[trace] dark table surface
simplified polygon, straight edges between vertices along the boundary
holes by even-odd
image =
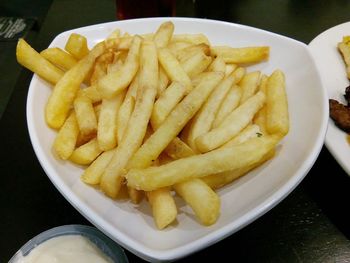
[[[257,220],[238,232],[212,246],[183,259],[182,261],[204,260],[213,257],[222,261],[249,262],[350,262],[350,217],[347,210],[350,199],[350,180],[324,146],[317,161],[304,180],[292,193],[273,209]],[[1,151],[0,174],[0,262],[7,262],[20,247],[32,237],[43,231],[56,226],[67,224],[91,224],[73,208],[54,187],[40,166],[32,149],[27,130],[25,112],[26,96],[32,74],[15,63],[15,42],[0,43],[0,109],[4,109],[1,119],[0,134],[0,147]],[[210,18],[248,25],[278,33],[308,43],[317,35],[328,28],[350,20],[350,1],[323,1],[300,0],[282,1],[274,0],[260,1],[256,0],[214,1],[196,0],[198,1],[177,0],[177,15],[182,16]],[[40,0],[34,1],[22,0],[0,2],[0,16],[12,16],[35,17],[38,22],[26,37],[32,46],[38,50],[44,49],[57,34],[66,30],[88,25],[115,20],[115,0]],[[143,262],[139,258],[126,251],[130,262]]]

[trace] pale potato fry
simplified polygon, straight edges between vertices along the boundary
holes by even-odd
[[[240,88],[236,85],[234,85],[228,93],[227,95],[221,104],[221,105],[215,117],[215,119],[212,125],[212,129],[219,127],[219,126],[228,115],[239,105],[241,97],[242,92]]]
[[[184,142],[179,138],[177,137],[175,137],[164,150],[167,154],[169,156],[174,159],[179,159],[194,155],[195,155],[195,152]]]
[[[231,74],[232,72],[236,70],[238,66],[235,64],[226,64],[225,69],[225,76],[227,76]],[[237,82],[239,82],[238,80]]]
[[[207,152],[221,146],[222,145],[227,142],[235,136],[251,122],[254,116],[257,112],[264,105],[266,97],[265,94],[259,91],[259,92],[250,98],[227,116],[223,122],[221,123],[219,127],[214,129],[207,133],[200,136],[195,140],[197,149],[202,152]]]
[[[54,149],[56,153],[61,159],[66,160],[70,157],[73,152],[74,151],[78,136],[79,132],[79,129],[75,114],[74,112],[71,112],[69,116],[57,134],[57,135],[53,144],[53,149]]]
[[[169,225],[170,224],[176,219],[177,213],[177,209],[169,188],[165,187],[166,188],[161,188],[147,193],[148,200],[152,208],[152,211],[155,222],[158,229],[162,229]]]
[[[187,93],[191,91],[192,89],[192,85],[191,81],[189,77],[181,66],[179,62],[169,50],[165,48],[163,48],[158,50],[158,55],[159,61],[161,65],[172,82],[173,81],[174,81],[182,83],[186,87]]]
[[[193,210],[201,223],[207,226],[214,224],[217,220],[219,216],[220,212],[220,199],[218,195],[205,183],[199,179],[192,179],[187,181],[175,184],[174,188],[177,194],[180,195]]]
[[[129,51],[125,62],[119,70],[115,72],[110,73],[100,79],[97,85],[98,90],[103,98],[111,98],[115,96],[119,93],[123,91],[131,82],[135,75],[138,69],[139,65],[139,53],[142,39],[138,36],[134,36],[132,44]]]
[[[115,98],[109,99],[103,99],[102,101],[97,130],[97,138],[100,149],[104,151],[110,150],[117,146],[117,125],[119,109],[124,99],[126,91],[125,91],[118,94]]]
[[[256,115],[253,120],[253,123],[257,124],[260,128],[261,133],[263,134],[267,134],[266,127],[266,116],[267,118],[266,111],[266,105],[264,105],[262,109],[259,110],[259,111]],[[265,75],[263,75],[259,86],[259,90],[263,92],[266,96],[266,89],[267,81],[268,77]]]
[[[273,136],[262,136],[262,137],[249,140],[244,143],[227,148],[217,149],[207,153],[193,156],[176,160],[167,164],[156,167],[151,167],[144,169],[131,169],[126,175],[127,181],[129,186],[147,191],[151,191],[159,188],[173,185],[190,179],[199,178],[212,174],[228,171],[251,165],[255,163],[259,160],[276,145],[279,140],[279,137]]]
[[[113,61],[114,55],[114,53],[112,52],[106,52],[97,58],[95,63],[94,67],[90,80],[91,85],[96,85],[99,79],[106,75],[107,74],[107,70],[108,64],[109,64]]]
[[[127,187],[128,194],[130,199],[133,202],[131,203],[137,204],[141,202],[144,196],[144,191],[136,190],[136,189],[131,187]]]
[[[85,97],[77,97],[74,101],[74,109],[76,114],[76,118],[78,123],[79,129],[82,135],[88,136],[92,134],[96,134],[97,130],[97,120],[94,109],[92,103],[92,102],[89,98]]]
[[[287,96],[285,88],[285,78],[283,72],[279,70],[275,70],[272,74],[268,79],[266,89],[267,94],[266,111],[267,116],[266,119],[266,129],[269,134],[278,134],[283,137],[288,133],[289,129],[289,120],[288,105]]]
[[[250,124],[245,128],[241,131],[241,132],[226,143],[220,147],[223,147],[221,148],[228,147],[242,143],[252,138],[263,136],[263,134],[262,134],[259,126],[255,124]]]
[[[225,62],[221,56],[217,56],[209,66],[207,71],[211,71],[224,72],[225,74],[226,70],[226,66]]]
[[[180,63],[183,69],[190,79],[201,73],[208,67],[212,60],[212,58],[208,56],[207,56],[202,52],[198,52],[193,54],[193,56],[188,58],[188,59],[183,61]]]
[[[257,47],[252,47],[234,48],[226,46],[212,46],[211,49],[211,55],[214,56],[221,56],[226,63],[244,64],[249,63],[257,63],[268,59],[269,57],[269,47],[265,46]]]
[[[96,103],[101,101],[102,100],[101,95],[97,89],[97,87],[95,86],[91,86],[84,88],[80,89],[77,93],[77,97],[85,97],[89,98],[92,102],[92,103]]]
[[[102,191],[111,198],[115,198],[119,192],[121,184],[124,178],[123,175],[124,170],[130,159],[140,146],[145,135],[147,127],[152,111],[153,105],[157,91],[158,81],[158,63],[156,46],[153,42],[143,41],[140,54],[140,65],[139,88],[134,110],[129,120],[127,128],[123,136],[121,143],[119,144],[113,157],[102,176],[100,186]]]
[[[95,159],[84,171],[81,177],[82,181],[88,184],[94,185],[98,185],[100,183],[101,177],[104,171],[108,165],[112,158],[115,151],[115,149],[107,151],[104,152]]]
[[[118,28],[117,28],[111,32],[107,38],[108,39],[119,38],[121,34],[121,30]]]
[[[174,25],[172,22],[168,21],[169,22],[162,23],[153,37],[153,40],[158,48],[160,48],[167,47],[172,38],[172,37],[174,30]]]
[[[99,148],[98,143],[96,138],[95,138],[85,144],[82,145],[74,150],[72,154],[70,155],[69,160],[73,162],[74,163],[82,165],[87,165],[94,161],[102,152],[103,151]]]
[[[160,65],[159,70],[159,82],[157,94],[157,98],[159,98],[163,92],[168,86],[169,82],[169,79],[164,70]]]
[[[104,44],[100,43],[93,48],[90,53],[78,62],[75,66],[65,73],[63,77],[59,81],[54,88],[52,93],[49,98],[45,110],[45,119],[47,124],[52,128],[57,129],[61,127],[65,120],[82,82],[85,78],[93,66],[95,59],[104,52],[105,48]]]
[[[192,45],[188,46],[174,51],[174,54],[179,61],[184,61],[186,60],[194,54],[199,52],[203,52],[205,55],[209,56],[210,54],[210,48],[207,44],[201,43],[202,44]]]
[[[117,118],[117,140],[118,144],[120,144],[124,135],[124,133],[127,127],[130,117],[131,116],[135,106],[135,100],[133,96],[128,97],[130,98],[125,98],[125,99],[119,109],[118,115]]]
[[[187,47],[192,46],[192,44],[191,43],[178,41],[179,42],[173,42],[169,43],[167,47],[174,56],[176,57],[177,52],[180,52],[178,51]]]
[[[61,49],[56,47],[57,48],[48,48],[40,52],[41,57],[42,56],[55,65],[56,65],[66,71],[72,68],[77,62],[77,60],[70,54],[66,52]]]
[[[341,54],[345,63],[347,75],[347,76],[350,80],[350,51],[349,42],[349,38],[350,37],[347,36],[343,37],[342,42],[339,42],[337,47]]]
[[[260,78],[260,72],[258,71],[254,71],[256,72],[252,72],[245,74],[241,81],[240,81],[238,85],[239,85],[242,91],[242,94],[240,102],[241,104],[243,103],[249,98],[256,93],[257,89],[258,90]]]
[[[61,79],[64,74],[62,70],[52,64],[46,59],[37,52],[23,39],[19,39],[16,49],[16,56],[17,60],[20,64],[38,75],[45,80],[53,84],[55,84]]]
[[[228,93],[235,81],[235,76],[233,72],[232,74],[227,77],[220,82],[211,94],[208,99],[195,116],[192,120],[188,133],[187,142],[192,149],[196,150],[196,146],[195,139],[199,136],[208,132],[211,128],[217,112],[219,108],[227,93]]]
[[[220,82],[223,77],[223,73],[218,72],[214,72],[206,78],[196,87],[178,104],[161,125],[150,137],[138,150],[130,161],[129,167],[147,167],[151,165],[152,161],[156,159],[159,155],[178,134],[186,124],[190,120],[203,104],[217,84]]]
[[[203,43],[209,45],[210,45],[208,38],[203,34],[174,34],[172,38],[172,42],[187,42],[193,44],[199,44]]]
[[[72,56],[78,60],[80,60],[84,57],[89,53],[89,50],[87,44],[87,39],[83,36],[79,34],[73,33],[72,33],[69,38],[65,46],[65,50],[71,54]]]

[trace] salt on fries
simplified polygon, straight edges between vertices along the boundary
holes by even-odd
[[[86,166],[81,178],[84,183],[98,186],[106,195],[114,199],[127,189],[131,200],[137,204],[145,196],[151,206],[156,226],[161,230],[176,220],[178,210],[174,198],[174,193],[181,197],[192,209],[201,224],[210,225],[216,222],[220,213],[220,197],[215,190],[229,183],[275,156],[275,147],[289,131],[288,108],[284,75],[279,69],[267,77],[258,71],[249,72],[249,65],[269,59],[269,46],[245,47],[211,46],[207,37],[202,34],[175,34],[173,22],[164,22],[154,34],[140,35],[124,34],[118,29],[103,41],[89,50],[86,37],[78,34],[71,34],[64,49],[48,48],[39,54],[22,39],[17,44],[17,61],[55,86],[45,108],[45,115],[48,126],[58,131],[53,147],[58,158]]]

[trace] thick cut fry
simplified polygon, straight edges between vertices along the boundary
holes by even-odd
[[[215,119],[212,125],[212,128],[217,128],[230,113],[239,105],[242,92],[240,88],[236,85],[234,85],[228,93],[227,95],[221,104],[221,105],[215,117]]]
[[[253,123],[257,124],[260,128],[260,130],[262,134],[267,134],[266,127],[266,103],[261,110],[257,113],[253,120]],[[266,75],[263,75],[259,86],[259,90],[263,92],[266,96],[267,93],[266,92],[267,79],[268,79]]]
[[[16,55],[18,63],[25,67],[31,71],[39,75],[40,77],[53,84],[56,84],[60,80],[64,73],[57,67],[52,64],[46,59],[37,52],[23,39],[19,39],[16,49]]]
[[[193,44],[199,44],[203,43],[209,45],[210,45],[208,38],[203,34],[174,34],[172,38],[172,42],[187,42]]]
[[[239,85],[242,91],[242,94],[240,102],[241,104],[243,103],[249,98],[256,93],[257,89],[258,91],[260,76],[260,72],[258,71],[254,71],[256,72],[251,72],[246,74],[239,83]]]
[[[128,193],[128,195],[131,201],[135,204],[137,204],[141,202],[144,196],[144,191],[136,190],[136,189],[131,187],[127,187]],[[118,195],[120,193],[119,191]]]
[[[98,143],[96,138],[93,139],[87,143],[82,145],[74,150],[72,154],[68,159],[74,163],[82,165],[87,165],[94,161],[102,152],[103,151],[99,148]]]
[[[337,47],[341,54],[345,63],[347,75],[347,76],[350,80],[350,53],[349,38],[350,37],[346,36],[344,38],[343,36],[342,42],[339,42]]]
[[[49,98],[45,110],[45,118],[48,125],[52,128],[57,129],[61,127],[65,120],[74,100],[79,89],[81,84],[93,66],[95,59],[104,52],[105,48],[104,44],[100,43],[95,46],[89,54],[78,62],[75,66],[65,73],[63,77],[59,81],[54,88],[52,93]]]
[[[85,97],[89,98],[92,102],[92,103],[96,103],[101,101],[102,100],[101,95],[98,91],[96,87],[97,86],[88,86],[90,87],[80,89],[77,94],[77,97]]]
[[[115,151],[115,149],[107,151],[104,152],[100,155],[85,169],[83,174],[82,174],[81,178],[85,183],[93,185],[98,185],[100,182],[101,177],[105,169],[108,165],[112,158]]]
[[[149,202],[152,208],[153,215],[156,225],[158,229],[162,229],[169,225],[170,224],[176,219],[177,213],[177,209],[173,198],[169,189],[170,188],[161,188],[147,193],[148,199]]]
[[[212,60],[211,57],[207,56],[202,52],[198,52],[193,55],[193,56],[182,62],[181,61],[181,65],[186,74],[191,78],[192,78],[201,73],[208,67]]]
[[[214,72],[206,78],[196,87],[178,104],[161,125],[139,149],[130,161],[130,167],[147,167],[151,165],[152,161],[156,159],[159,155],[178,134],[186,124],[190,120],[203,104],[217,84],[220,82],[223,77],[223,73],[218,72]]]
[[[140,66],[140,75],[138,93],[135,108],[129,120],[128,125],[121,142],[118,146],[112,159],[102,176],[100,186],[103,192],[104,192],[110,197],[115,198],[119,192],[121,184],[123,180],[123,173],[129,160],[137,150],[141,144],[146,132],[148,123],[150,118],[157,90],[158,80],[158,63],[156,47],[154,43],[144,41],[141,47]]]
[[[126,98],[120,107],[119,110],[117,118],[117,140],[118,144],[120,144],[124,135],[124,133],[127,127],[130,117],[131,116],[134,109],[135,104],[135,100],[133,96],[129,96],[131,97]]]
[[[169,22],[162,23],[153,37],[153,40],[158,48],[162,48],[167,46],[171,40],[174,30],[174,25],[172,22],[168,21]]]
[[[195,153],[187,144],[180,139],[180,138],[177,137],[173,139],[165,149],[164,151],[168,154],[167,155],[174,159],[179,159],[194,155]]]
[[[187,93],[191,91],[192,89],[192,85],[191,81],[189,77],[181,66],[179,62],[169,50],[165,48],[163,48],[158,50],[159,61],[165,71],[172,82],[173,81],[179,82],[181,83],[186,87]]]
[[[269,47],[265,46],[257,47],[252,47],[234,48],[226,46],[212,46],[211,49],[211,55],[214,56],[221,56],[226,63],[244,64],[247,63],[257,63],[268,59],[269,57]]]
[[[173,42],[169,43],[167,47],[174,56],[176,57],[176,54],[181,50],[187,47],[192,46],[194,46],[191,43],[178,41],[179,42]]]
[[[68,159],[74,151],[78,136],[79,132],[79,129],[75,114],[73,111],[66,120],[65,122],[59,131],[57,135],[53,144],[53,148],[59,157],[64,160]]]
[[[201,43],[202,44],[192,45],[175,51],[175,55],[177,59],[181,62],[186,60],[194,54],[199,52],[203,52],[204,54],[209,56],[210,54],[210,48],[207,44]]]
[[[129,51],[125,62],[121,68],[117,71],[108,74],[99,80],[98,85],[98,89],[100,93],[103,98],[111,98],[115,96],[123,90],[130,84],[136,73],[138,69],[139,65],[139,52],[141,43],[141,39],[139,36],[135,36]]]
[[[68,70],[72,68],[77,62],[77,61],[73,56],[59,48],[55,47],[57,48],[48,48],[40,52],[41,57],[42,56],[52,63],[65,70]]]
[[[209,66],[208,68],[208,72],[209,71],[226,72],[226,66],[225,62],[221,56],[217,56]]]
[[[235,64],[226,64],[225,69],[225,76],[227,76],[231,74],[232,72],[236,70],[238,66]]]
[[[176,193],[180,195],[193,210],[201,223],[207,226],[214,224],[217,220],[219,216],[220,212],[220,199],[218,195],[205,183],[199,179],[193,179],[173,185]]]
[[[275,149],[271,149],[268,153],[264,155],[261,159],[254,163],[250,165],[233,170],[214,174],[203,177],[201,180],[206,183],[209,187],[213,189],[217,189],[226,185],[237,179],[257,167],[261,165],[265,162],[271,159],[275,154]]]
[[[259,126],[254,124],[250,124],[245,128],[236,136],[220,147],[228,147],[242,143],[252,138],[263,136],[263,135],[260,130]]]
[[[265,102],[266,97],[265,94],[259,91],[258,93],[250,98],[236,109],[228,115],[219,127],[212,130],[208,133],[204,134],[200,136],[195,140],[197,148],[202,152],[207,152],[221,146],[222,145],[227,142],[235,136],[251,122],[254,116],[259,109],[261,109]]]
[[[99,79],[106,75],[108,66],[113,60],[114,55],[113,52],[107,52],[98,57],[96,60],[92,74],[90,79],[91,85],[96,85]]]
[[[273,134],[278,134],[283,137],[288,133],[289,129],[289,120],[288,105],[287,96],[285,88],[285,80],[283,72],[279,70],[275,70],[272,74],[268,79],[266,88],[267,92],[266,115],[267,113],[266,125],[266,129],[268,133]]]
[[[203,154],[193,156],[177,160],[161,166],[155,167],[151,167],[144,169],[131,169],[126,175],[127,181],[129,186],[147,191],[151,191],[159,188],[173,185],[191,179],[203,177],[208,175],[232,170],[251,165],[255,163],[259,160],[276,145],[278,141],[278,137],[274,136],[262,136],[262,137],[252,139],[244,143],[227,148],[219,149]]]
[[[210,130],[216,114],[223,100],[228,92],[235,81],[235,77],[233,73],[231,75],[221,81],[211,94],[206,102],[192,120],[191,125],[188,132],[187,142],[192,149],[196,150],[196,146],[195,139],[199,136],[206,133]]]
[[[159,98],[163,92],[168,86],[169,82],[169,79],[164,70],[162,67],[159,67],[159,82],[157,94],[157,98]]]
[[[79,34],[73,33],[72,33],[69,38],[65,46],[65,50],[67,51],[74,57],[78,60],[82,59],[85,56],[89,53],[89,50],[87,44],[87,39],[83,36]]]
[[[85,136],[88,136],[92,134],[96,134],[97,130],[97,120],[94,109],[92,103],[92,102],[89,98],[85,97],[77,97],[74,101],[74,109],[76,113],[76,116],[80,132]]]
[[[103,99],[102,102],[101,107],[98,124],[97,134],[97,138],[100,149],[106,151],[114,148],[117,144],[117,121],[119,110],[125,96],[125,91],[116,96],[115,98],[109,99]]]

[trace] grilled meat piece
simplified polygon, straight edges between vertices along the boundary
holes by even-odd
[[[333,99],[329,99],[330,116],[338,127],[344,131],[349,133],[350,131],[350,108],[344,105]]]

